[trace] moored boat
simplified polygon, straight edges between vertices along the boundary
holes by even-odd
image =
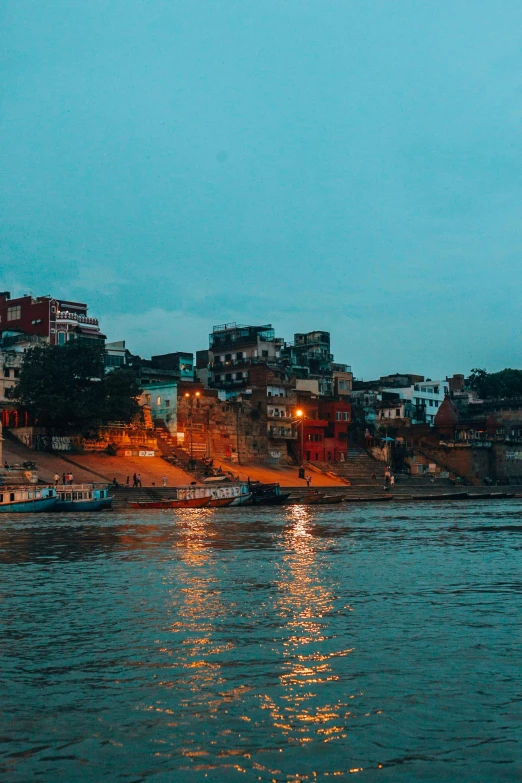
[[[208,505],[211,499],[207,497],[203,497],[201,498],[175,499],[165,499],[145,501],[128,501],[130,507],[140,509],[169,509],[192,508],[200,508]]]
[[[218,497],[214,498],[211,498],[207,506],[211,508],[221,507],[225,507],[231,505],[234,499],[225,497],[223,498]]]
[[[55,510],[63,512],[81,512],[96,511],[111,508],[113,497],[109,495],[109,490],[108,486],[97,488],[90,484],[80,484],[78,485],[61,485],[56,487],[57,499]]]
[[[320,499],[317,504],[319,505],[328,504],[328,505],[333,504],[337,504],[341,503],[344,499],[344,495],[326,495]]]
[[[324,493],[320,493],[316,491],[315,492],[311,492],[301,498],[297,498],[294,500],[294,504],[318,504],[321,499],[325,497]]]
[[[12,486],[0,486],[0,513],[27,513],[42,512],[54,510],[57,502],[57,497],[55,488],[50,486],[20,485],[14,485]]]
[[[408,498],[416,501],[439,501],[458,500],[469,499],[469,492],[458,492],[456,493],[445,493],[420,495],[413,495]]]
[[[286,503],[290,496],[291,492],[282,492],[279,483],[265,484],[254,482],[256,483],[251,483],[252,497],[252,501],[254,505],[281,505]]]
[[[386,495],[373,496],[371,495],[363,497],[355,497],[345,496],[344,501],[349,503],[372,502],[385,502],[393,500],[394,496],[390,494]]]

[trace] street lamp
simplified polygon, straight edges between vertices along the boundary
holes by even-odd
[[[304,425],[305,417],[303,409],[296,409],[296,417],[301,420],[301,466],[304,466]]]

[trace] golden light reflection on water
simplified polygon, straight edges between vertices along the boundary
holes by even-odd
[[[218,643],[214,640],[216,621],[227,616],[227,610],[221,599],[218,579],[212,575],[212,570],[209,566],[211,553],[206,543],[215,532],[210,524],[213,516],[212,512],[204,509],[184,509],[176,513],[175,521],[177,534],[174,544],[178,553],[173,566],[171,597],[171,606],[167,608],[167,616],[176,618],[166,627],[170,634],[182,634],[181,642],[173,643],[171,647],[161,646],[160,651],[176,660],[171,665],[187,671],[182,680],[189,688],[194,702],[204,702],[208,690],[224,682],[221,665],[217,659],[219,655],[234,648],[232,642]],[[166,680],[161,683],[166,687],[177,687],[178,680]],[[210,703],[210,711],[215,712],[217,704]]]
[[[332,691],[328,686],[339,678],[332,668],[332,659],[347,656],[353,649],[339,644],[339,649],[331,650],[332,643],[336,646],[336,640],[325,636],[326,616],[334,610],[334,593],[326,585],[317,553],[317,538],[313,535],[314,517],[305,507],[295,506],[288,508],[282,545],[285,551],[278,581],[278,614],[283,619],[287,635],[283,642],[283,671],[278,675],[283,691],[277,701],[268,695],[264,697],[262,707],[270,711],[274,726],[280,730],[287,741],[305,744],[314,740],[327,742],[347,736],[345,730],[346,705],[337,699],[330,702]]]

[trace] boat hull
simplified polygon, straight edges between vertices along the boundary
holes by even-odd
[[[54,510],[62,512],[88,512],[104,510],[111,508],[113,499],[112,497],[107,497],[109,498],[71,501],[64,501],[58,500]]]
[[[252,493],[249,494],[241,495],[233,498],[230,505],[233,506],[244,505],[248,505],[252,504]]]
[[[150,509],[169,509],[192,508],[200,508],[208,505],[211,499],[207,497],[203,497],[201,498],[195,498],[180,500],[173,499],[162,501],[129,501],[129,505],[133,508],[149,510]]]
[[[221,507],[226,507],[231,505],[233,501],[233,498],[212,498],[208,504],[208,507],[214,508]]]
[[[282,505],[288,502],[291,493],[282,493],[280,494],[267,496],[253,497],[252,501],[254,505]]]
[[[32,513],[50,511],[55,510],[57,502],[57,497],[52,497],[50,498],[40,498],[21,501],[0,505],[0,513]]]

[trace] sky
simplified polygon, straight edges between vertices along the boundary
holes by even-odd
[[[356,377],[366,379],[396,371],[420,373],[435,379],[481,366],[493,371],[521,363],[522,2],[491,0],[255,0],[3,0],[0,11],[0,290],[84,300],[110,340],[125,339],[130,350],[141,355],[206,348],[213,325],[228,322],[274,324],[277,335],[292,341],[294,332],[330,330],[335,361],[350,363]]]

